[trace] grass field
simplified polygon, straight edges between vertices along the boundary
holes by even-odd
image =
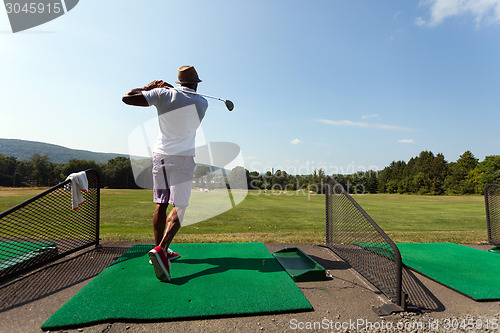
[[[275,194],[251,191],[243,202],[229,211],[201,222],[181,228],[175,242],[239,242],[252,241],[275,242],[324,242],[325,234],[325,199],[323,195],[309,195],[302,192],[290,192],[286,194]],[[486,222],[483,196],[435,196],[368,194],[353,197],[395,242],[437,242],[478,243],[487,241]],[[108,240],[152,241],[152,231],[151,220],[154,207],[151,190],[119,190],[103,189],[101,193],[101,239]],[[41,189],[11,189],[1,188],[0,193],[0,211],[3,211],[41,192]],[[203,196],[210,195],[202,192],[193,192],[192,202],[205,200]],[[196,210],[194,204],[189,209]]]

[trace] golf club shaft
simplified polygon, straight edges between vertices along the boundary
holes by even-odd
[[[227,100],[220,98],[216,97],[203,94],[195,92],[184,90],[183,91],[183,92],[191,94],[199,95],[205,97],[215,99],[222,101],[224,101],[224,102]]]
[[[228,110],[231,111],[234,109],[234,105],[232,101],[220,98],[207,95],[198,93],[193,91],[186,90],[182,90],[182,92],[188,93],[190,94],[199,95],[205,97],[219,100],[224,102]],[[174,89],[176,88],[171,88]]]

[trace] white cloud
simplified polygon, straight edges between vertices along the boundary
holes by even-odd
[[[417,17],[414,21],[415,25],[419,26],[417,27],[422,27],[426,25],[428,23],[421,17]]]
[[[398,131],[412,131],[415,129],[405,127],[392,125],[372,123],[360,122],[356,122],[348,120],[333,120],[323,119],[319,119],[316,121],[335,126],[348,126],[353,127],[370,128],[374,128],[383,130]]]
[[[296,145],[296,144],[300,144],[304,142],[302,141],[301,140],[296,138],[296,139],[291,140],[290,143]]]
[[[369,114],[367,115],[362,115],[361,118],[363,119],[378,118],[379,116],[379,114]]]
[[[399,143],[408,144],[416,144],[416,142],[412,139],[400,139],[396,141]]]
[[[438,25],[448,18],[458,16],[471,15],[476,23],[476,27],[479,27],[480,23],[484,21],[488,23],[500,23],[500,0],[424,0],[420,2],[421,5],[430,7],[430,16],[429,20],[425,20],[420,17],[416,18],[414,22],[419,26],[426,26],[433,27]]]

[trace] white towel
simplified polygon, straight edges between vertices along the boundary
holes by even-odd
[[[71,189],[72,205],[72,209],[75,210],[85,201],[81,191],[88,193],[88,181],[85,170],[80,172],[70,174],[66,179],[71,181]]]

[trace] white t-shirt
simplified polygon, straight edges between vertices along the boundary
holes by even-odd
[[[147,91],[141,91],[150,106],[154,105],[157,109],[159,125],[159,135],[153,148],[153,152],[167,155],[190,156],[195,156],[195,141],[196,131],[205,115],[206,110],[208,106],[206,99],[201,96],[187,93],[182,91],[195,91],[186,87],[181,87],[173,89],[157,88]]]

